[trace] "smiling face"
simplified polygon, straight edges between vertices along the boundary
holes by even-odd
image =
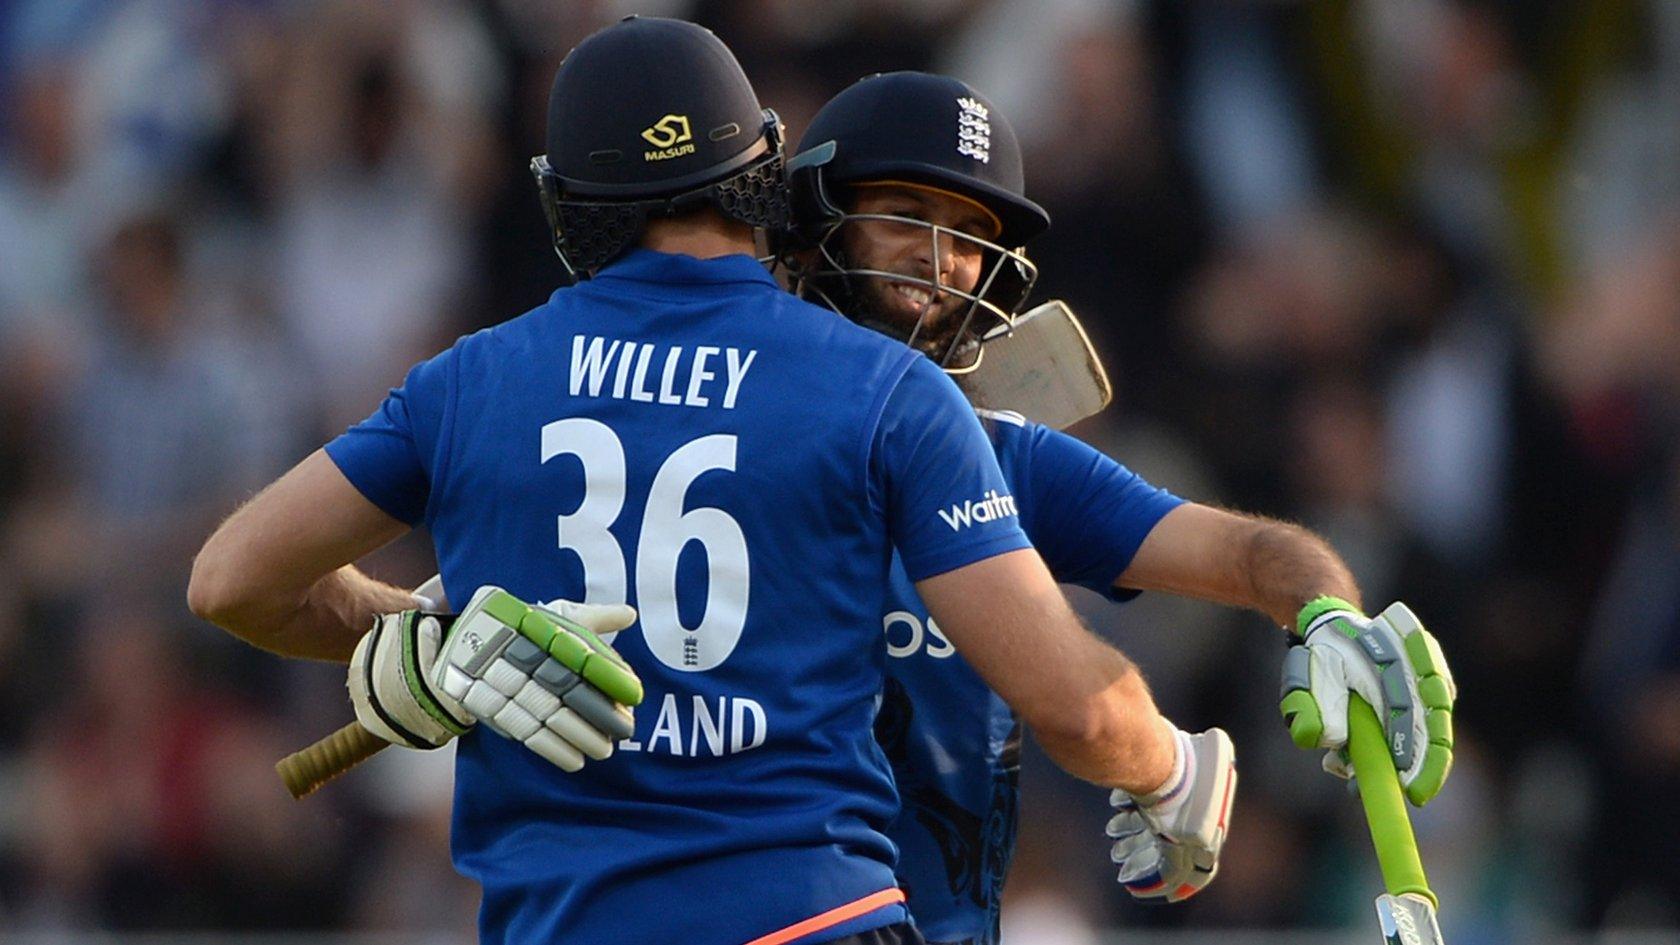
[[[905,340],[937,360],[943,360],[974,307],[971,296],[981,276],[984,248],[977,240],[995,240],[1000,227],[996,216],[974,201],[946,191],[905,183],[867,183],[854,186],[851,212],[838,238],[849,269],[880,273],[856,276],[853,317]],[[990,325],[970,324],[970,331]]]

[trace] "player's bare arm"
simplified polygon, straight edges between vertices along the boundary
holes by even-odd
[[[1345,757],[1347,696],[1352,691],[1381,709],[1391,753],[1408,797],[1420,807],[1438,793],[1452,765],[1452,710],[1457,690],[1439,646],[1405,604],[1393,604],[1374,620],[1365,616],[1358,587],[1347,566],[1326,541],[1298,525],[1187,503],[1170,512],[1155,526],[1116,585],[1127,589],[1160,590],[1260,611],[1301,640],[1285,661],[1282,710],[1299,747],[1327,749],[1325,770],[1346,778],[1352,773]]]
[[[1024,549],[994,557],[919,582],[916,586],[929,611],[967,660],[1033,730],[1051,758],[1073,775],[1110,787],[1147,794],[1170,777],[1174,755],[1173,740],[1138,669],[1125,656],[1085,630],[1036,552]]]
[[[1108,824],[1108,835],[1116,840],[1110,856],[1121,867],[1118,880],[1139,898],[1178,901],[1192,896],[1214,878],[1236,784],[1233,746],[1226,732],[1216,728],[1195,736],[1182,731],[1161,716],[1140,672],[1125,656],[1088,632],[1076,617],[1037,552],[1022,549],[918,582],[918,593],[970,665],[1016,710],[1054,761],[1074,775],[1114,788],[1111,800],[1121,811]]]
[[[529,642],[507,649],[508,660],[475,661],[458,628],[477,627],[480,637],[528,632],[519,616],[530,608],[494,587],[481,588],[459,617],[419,612],[425,598],[369,577],[348,563],[402,535],[409,527],[382,511],[353,486],[324,451],[316,451],[232,515],[216,530],[195,561],[188,602],[195,613],[247,641],[281,655],[350,662],[350,696],[362,727],[387,742],[415,749],[438,748],[482,720],[567,771],[579,770],[587,758],[604,759],[630,727],[629,695],[581,703],[595,685],[553,686],[566,690],[558,695],[539,684],[500,693],[478,681],[494,668],[502,679],[531,678],[550,661],[539,644]],[[555,600],[542,614],[550,636],[575,637],[617,661],[594,634],[621,630],[636,618],[627,606],[596,607]]]
[[[349,564],[410,530],[369,501],[344,476],[324,451],[317,450],[230,516],[209,539],[195,560],[187,596],[192,612],[261,648],[283,655],[346,662],[377,614],[414,608],[411,592],[370,578]]]
[[[1320,537],[1298,525],[1187,502],[1167,514],[1148,534],[1130,565],[1115,582],[1117,587],[1133,590],[1163,591],[1233,606],[1251,608],[1267,615],[1280,627],[1292,628],[1302,607],[1318,596],[1331,595],[1360,607],[1361,597],[1356,581],[1338,554]]]

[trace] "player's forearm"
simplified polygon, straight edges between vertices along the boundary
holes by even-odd
[[[219,526],[195,559],[187,594],[191,611],[258,646],[284,655],[347,661],[357,639],[371,626],[373,614],[410,608],[413,598],[405,591],[373,580],[348,565],[407,531],[408,526],[384,513],[352,486],[322,449],[316,451],[238,510]]]
[[[199,611],[200,615],[247,642],[280,655],[347,662],[359,638],[367,631],[376,615],[412,608],[415,600],[409,591],[372,579],[352,566],[343,566],[300,591],[274,591],[233,600]]]
[[[1035,736],[1052,760],[1072,775],[1108,787],[1117,787],[1140,795],[1157,789],[1173,771],[1173,742],[1141,674],[1123,655],[1096,640],[1102,652],[1092,651],[1092,668],[1113,680],[1085,704],[1082,716],[1056,715],[1032,725]]]
[[[1345,563],[1324,539],[1302,527],[1277,521],[1263,520],[1258,523],[1246,546],[1247,565],[1245,569],[1250,587],[1245,605],[1264,613],[1280,626],[1293,628],[1296,616],[1306,603],[1319,596],[1329,595],[1339,597],[1357,606],[1363,606],[1358,585]]]
[[[275,611],[264,623],[253,622],[247,626],[259,634],[261,638],[244,637],[257,645],[281,655],[348,662],[358,640],[367,631],[378,614],[414,608],[415,600],[409,591],[373,579],[352,566],[347,565],[321,579],[308,589],[302,599],[283,611]]]
[[[1123,654],[1087,631],[1035,552],[1021,551],[1002,555],[917,583],[918,590],[933,617],[974,669],[1020,716],[1054,760],[1072,774],[1099,783],[1147,794],[1170,775],[1173,748],[1141,673]]]
[[[1151,531],[1116,584],[1125,589],[1164,591],[1264,613],[1280,626],[1290,627],[1305,602],[1322,595],[1337,596],[1359,605],[1359,587],[1341,557],[1321,538],[1301,526],[1188,502],[1169,513]]]

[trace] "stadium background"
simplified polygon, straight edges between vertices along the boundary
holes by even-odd
[[[1043,288],[1081,311],[1117,379],[1118,404],[1077,431],[1149,477],[1193,498],[1295,518],[1323,532],[1347,555],[1374,605],[1403,596],[1441,636],[1462,682],[1458,766],[1445,794],[1415,821],[1453,943],[1530,942],[1680,925],[1680,123],[1680,4],[1661,2],[1119,2],[1115,0],[644,0],[640,3],[404,0],[0,0],[0,737],[0,941],[73,941],[88,933],[215,931],[468,940],[475,895],[447,866],[448,759],[390,756],[303,805],[284,798],[270,765],[348,717],[339,669],[269,658],[190,618],[183,596],[191,552],[236,502],[370,408],[412,360],[540,301],[558,280],[524,162],[537,149],[551,70],[577,38],[629,11],[689,16],[716,29],[796,136],[824,98],[869,71],[922,67],[960,75],[994,98],[1026,143],[1029,190],[1056,222],[1035,248]],[[1220,879],[1190,907],[1141,910],[1111,883],[1102,792],[1062,777],[1030,750],[1006,942],[1054,945],[1099,941],[1369,941],[1376,876],[1355,803],[1290,745],[1273,708],[1281,641],[1262,619],[1154,596],[1121,610],[1086,606],[1093,623],[1143,663],[1167,712],[1189,727],[1224,724],[1237,739],[1244,780]],[[431,572],[427,544],[409,539],[374,560],[375,574],[410,584]],[[1244,939],[1235,929],[1319,931]]]

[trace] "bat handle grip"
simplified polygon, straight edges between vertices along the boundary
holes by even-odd
[[[1431,904],[1438,905],[1437,898],[1428,886],[1398,778],[1382,727],[1372,707],[1359,696],[1350,694],[1348,718],[1348,748],[1357,780],[1360,795],[1387,892],[1394,896],[1409,893],[1425,897]]]
[[[290,794],[299,799],[311,793],[330,780],[349,770],[388,746],[389,742],[370,733],[357,722],[352,722],[307,747],[284,758],[276,764],[275,768]]]

